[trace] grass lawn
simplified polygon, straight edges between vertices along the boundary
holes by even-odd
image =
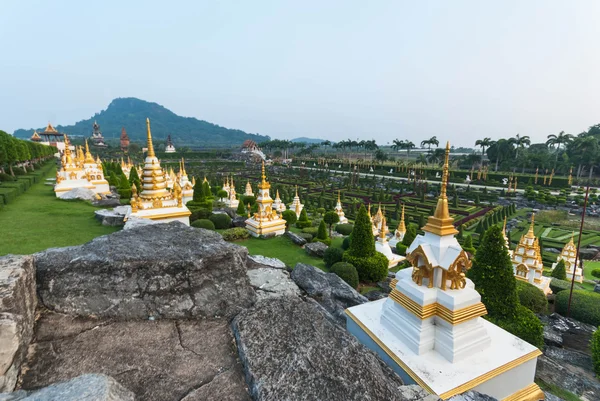
[[[591,275],[592,270],[596,269],[600,269],[600,261],[586,261],[588,260],[584,261],[584,269],[583,274],[585,279],[593,280],[597,280],[600,279]]]
[[[52,247],[59,247],[77,245],[87,242],[96,237],[118,231],[119,228],[103,226],[94,218],[94,211],[98,209],[85,201],[64,201],[56,198],[51,186],[44,185],[45,178],[54,177],[56,171],[52,169],[42,181],[33,185],[29,190],[22,194],[13,202],[5,206],[0,212],[0,225],[4,234],[0,236],[0,255],[10,254],[29,254]]]

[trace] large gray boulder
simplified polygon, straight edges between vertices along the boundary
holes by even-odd
[[[313,242],[311,243],[307,243],[304,247],[305,250],[309,256],[317,257],[319,258],[323,258],[325,252],[328,248],[329,247],[325,244],[321,242]]]
[[[122,226],[125,224],[124,220],[128,211],[126,209],[123,213],[119,206],[119,208],[109,209],[101,209],[95,211],[95,218],[99,221],[106,226]]]
[[[177,222],[135,228],[96,238],[84,245],[66,248],[56,248],[35,254],[38,290],[41,302],[50,309],[59,312],[83,316],[94,315],[127,319],[155,317],[172,318],[183,318],[225,316],[230,317],[253,304],[256,297],[247,277],[245,264],[247,249],[224,241],[220,234],[207,230],[194,229]]]
[[[271,258],[260,255],[248,255],[247,260],[247,269],[264,268],[269,268],[284,269],[286,268],[286,264],[280,260],[276,258]]]
[[[349,307],[364,303],[369,300],[360,294],[334,273],[326,273],[316,267],[302,263],[298,263],[292,272],[291,277],[294,282],[312,298],[317,301],[342,324],[345,325],[345,315],[344,311]]]
[[[285,270],[274,268],[268,268],[262,267],[260,268],[250,269],[247,272],[251,285],[255,288],[259,300],[264,298],[275,297],[286,295],[300,295],[301,293],[297,285],[290,278],[290,274]]]
[[[0,394],[0,401],[104,401],[135,401],[135,395],[112,378],[108,376],[100,374],[85,374],[64,382],[53,384],[38,390],[29,392],[21,390],[13,393]]]
[[[0,258],[0,391],[12,391],[15,387],[21,367],[27,357],[27,351],[33,335],[37,302],[34,264],[32,256],[17,256],[9,255]]]
[[[69,200],[79,199],[81,200],[94,201],[99,199],[99,195],[98,195],[93,191],[89,189],[80,187],[62,193],[59,197],[60,199]]]
[[[287,231],[285,234],[287,237],[291,239],[294,244],[301,246],[302,246],[308,243],[307,242],[306,239],[303,238],[298,235],[297,234],[290,231]]]
[[[260,301],[252,308],[244,311],[234,318],[232,325],[250,394],[255,401],[280,400],[402,400],[406,400],[398,392],[403,383],[401,379],[372,352],[362,345],[344,329],[335,324],[327,312],[311,299],[303,300],[297,296],[271,298]]]
[[[246,220],[249,219],[245,216],[234,216],[236,217],[232,218],[232,226],[235,227],[245,228],[246,226]]]
[[[583,369],[572,368],[572,365],[557,361],[542,354],[537,360],[536,379],[548,383],[552,383],[577,395],[585,394],[591,396],[587,399],[600,399],[600,383],[593,376],[589,377]]]

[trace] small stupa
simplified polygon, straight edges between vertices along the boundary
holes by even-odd
[[[390,230],[387,230],[387,225],[385,216],[383,216],[382,223],[382,228],[375,244],[376,251],[381,253],[389,260],[388,268],[392,268],[396,266],[406,258],[399,255],[394,254],[387,239],[385,232]]]
[[[258,196],[256,200],[258,207],[258,211],[251,217],[246,220],[246,228],[252,236],[258,237],[263,236],[276,236],[285,234],[286,223],[273,207],[273,200],[270,196],[269,192],[270,188],[270,184],[266,180],[264,162],[263,160],[262,165],[261,183],[258,186]]]
[[[394,233],[394,236],[390,239],[389,244],[390,242],[390,246],[395,247],[397,243],[402,242],[403,239],[406,233],[405,219],[405,215],[404,204],[402,205],[401,218],[399,224]]]
[[[229,177],[226,177],[226,181],[225,181],[223,186],[222,189],[224,191],[227,193],[227,196],[223,198],[220,199],[221,202],[227,202],[229,198],[230,192],[230,190]]]
[[[159,161],[155,154],[152,139],[149,119],[147,119],[147,152],[141,177],[142,185],[142,191],[138,194],[135,185],[132,186],[131,211],[130,216],[146,218],[163,222],[179,221],[189,226],[189,217],[191,213],[188,208],[184,205],[182,189],[177,180],[174,183],[174,187],[172,191],[168,191],[165,175],[162,169]]]
[[[541,354],[540,350],[488,321],[481,318],[487,311],[472,281],[465,277],[465,272],[472,266],[467,254],[455,238],[456,230],[449,212],[447,195],[449,146],[447,143],[441,189],[434,215],[429,217],[426,225],[407,250],[407,259],[413,267],[399,270],[391,284],[392,290],[389,297],[355,306],[346,310],[348,330],[363,344],[374,351],[401,377],[405,384],[416,384],[444,400],[473,389],[501,400],[539,400],[545,397],[534,381],[537,358]]]
[[[239,200],[237,198],[237,194],[235,188],[233,177],[231,179],[231,184],[229,188],[229,195],[227,199],[225,201],[225,205],[228,207],[233,208],[237,208],[239,204]]]
[[[249,181],[249,179],[246,184],[245,189],[244,196],[249,197],[247,196],[251,196],[253,197],[254,195],[252,187]]]
[[[553,270],[561,260],[564,260],[566,273],[568,280],[573,280],[573,273],[575,273],[575,281],[581,283],[583,282],[582,268],[576,267],[577,252],[577,248],[574,242],[574,234],[572,234],[570,241],[564,246],[561,252],[557,258],[557,262],[553,263],[552,268]]]
[[[165,148],[165,153],[174,153],[176,152],[176,148],[175,148],[171,139],[171,135],[169,134],[167,138],[167,140]]]
[[[296,214],[298,219],[304,206],[300,201],[300,199],[298,193],[298,188],[296,185],[296,189],[295,196],[293,199],[293,201],[290,206],[290,210],[293,210]]]
[[[93,146],[102,147],[107,147],[107,146],[104,141],[104,138],[101,131],[100,132],[100,127],[98,123],[95,121],[93,125],[92,138],[91,137]]]
[[[517,279],[531,283],[543,291],[545,295],[552,293],[549,285],[552,278],[543,276],[543,264],[538,240],[534,233],[534,228],[535,214],[532,214],[530,227],[527,233],[521,237],[519,243],[514,250],[512,254],[513,273]]]
[[[340,191],[338,191],[338,197],[336,205],[334,210],[339,217],[339,222],[340,224],[344,224],[348,223],[348,220],[345,216],[345,214],[343,210],[341,202]]]
[[[179,184],[182,189],[183,199],[183,203],[185,204],[193,199],[194,192],[193,183],[189,179],[187,173],[185,169],[185,160],[182,158],[180,162],[180,169],[179,173],[177,177],[179,180]]]
[[[280,214],[287,209],[285,204],[281,201],[278,189],[276,192],[276,197],[273,203],[273,208]]]

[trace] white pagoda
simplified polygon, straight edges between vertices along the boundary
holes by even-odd
[[[403,239],[406,233],[405,219],[404,208],[404,204],[402,207],[401,218],[398,226],[394,233],[394,236],[389,240],[390,246],[395,247],[397,243],[402,242]]]
[[[183,158],[182,158],[179,165],[180,169],[178,174],[177,174],[176,178],[179,182],[180,187],[182,188],[183,202],[185,205],[189,201],[193,200],[195,182],[191,182],[188,177],[187,173],[185,169],[185,162]],[[167,184],[170,178],[167,177]]]
[[[296,214],[298,219],[304,206],[300,201],[300,199],[298,193],[298,188],[296,185],[296,189],[295,196],[293,199],[293,201],[290,206],[290,210],[293,210]]]
[[[471,267],[471,261],[456,239],[456,231],[449,213],[447,194],[449,145],[447,143],[441,190],[434,215],[429,217],[423,235],[418,235],[407,251],[407,259],[413,267],[400,270],[391,284],[392,290],[388,298],[359,305],[347,309],[347,328],[362,343],[374,351],[408,384],[417,384],[444,400],[471,389],[501,400],[539,400],[544,398],[543,392],[534,382],[537,358],[541,353],[539,349],[481,318],[487,311],[471,280],[465,278],[465,271]]]
[[[388,268],[392,268],[396,266],[406,258],[399,255],[394,254],[387,239],[385,232],[388,231],[385,217],[384,215],[382,223],[382,228],[375,244],[376,251],[381,253],[389,260]]]
[[[286,205],[281,201],[280,196],[278,190],[276,192],[276,197],[273,203],[273,207],[277,212],[281,214],[282,212],[286,210]]]
[[[577,253],[577,249],[574,243],[574,233],[569,242],[565,245],[563,249],[557,258],[557,262],[553,263],[552,268],[553,270],[562,259],[564,261],[566,273],[568,280],[573,280],[573,275],[575,272],[575,281],[581,283],[583,282],[583,278],[582,269],[576,266]]]
[[[223,191],[227,192],[227,197],[223,198],[220,199],[221,202],[226,202],[229,200],[230,190],[229,177],[226,177],[226,180],[222,188]]]
[[[246,228],[252,236],[256,237],[265,236],[276,236],[285,234],[286,225],[285,221],[277,212],[273,207],[273,199],[271,198],[269,193],[270,185],[266,180],[264,161],[262,163],[262,180],[258,187],[258,196],[256,200],[258,207],[258,212],[246,220]]]
[[[505,216],[504,220],[502,232],[503,237],[504,241],[504,244],[508,252],[512,259],[512,250],[510,250],[510,240],[507,235],[506,232],[506,226],[507,220]]]
[[[174,187],[172,191],[167,190],[167,182],[159,161],[155,155],[152,139],[149,119],[147,119],[147,152],[141,177],[142,185],[142,191],[138,194],[135,185],[132,187],[131,212],[127,217],[131,216],[150,219],[164,222],[179,221],[189,226],[189,216],[191,213],[188,208],[184,205],[182,188],[176,179],[173,185]]]
[[[247,181],[245,188],[244,196],[249,197],[247,196],[252,196],[253,198],[254,194],[252,188],[252,187],[249,181]]]
[[[231,184],[229,188],[228,194],[228,198],[224,202],[227,207],[233,208],[237,208],[239,204],[239,200],[237,198],[237,194],[235,188],[233,177],[231,179]]]
[[[338,197],[336,205],[334,210],[339,217],[339,222],[340,224],[344,224],[348,223],[348,219],[345,216],[345,214],[342,208],[340,193],[340,191],[338,191]]]
[[[543,276],[543,264],[538,240],[534,234],[534,221],[535,215],[532,214],[530,227],[527,233],[522,236],[518,244],[512,253],[512,257],[513,273],[517,279],[531,283],[543,291],[545,295],[552,293],[549,286],[551,281],[550,277]]]
[[[171,135],[169,134],[167,138],[167,142],[165,148],[165,153],[175,153],[176,151],[176,149],[173,144],[171,139]]]

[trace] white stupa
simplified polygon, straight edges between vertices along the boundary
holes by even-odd
[[[179,182],[182,189],[183,199],[183,203],[185,204],[189,201],[193,200],[195,180],[193,182],[189,180],[187,173],[185,169],[185,160],[182,158],[180,162],[180,169],[178,174],[176,178]]]
[[[447,144],[440,197],[434,214],[423,228],[425,233],[416,238],[407,250],[407,259],[413,267],[400,270],[391,284],[392,290],[388,298],[363,304],[347,309],[347,328],[362,343],[373,350],[408,384],[417,384],[444,400],[471,389],[501,400],[538,400],[544,398],[543,392],[534,382],[537,358],[541,353],[539,349],[481,318],[487,312],[471,280],[467,279],[464,272],[470,268],[471,260],[455,238],[456,230],[449,212],[447,195],[449,144]]]
[[[252,196],[253,198],[254,194],[252,188],[252,187],[249,181],[248,180],[245,189],[244,196],[249,197],[247,196]]]
[[[286,205],[281,201],[280,196],[278,190],[276,192],[276,197],[273,203],[273,207],[277,212],[281,214],[282,212],[286,210]]]
[[[246,221],[246,228],[251,235],[255,237],[267,236],[277,236],[285,234],[286,222],[277,212],[273,207],[273,200],[270,196],[269,192],[270,188],[270,184],[266,180],[264,161],[262,163],[262,179],[258,186],[258,195],[256,200],[258,207],[258,212],[251,216]]]
[[[344,224],[348,223],[348,220],[345,216],[345,214],[343,210],[341,202],[340,191],[338,191],[338,197],[336,205],[334,210],[339,217],[339,222],[340,224]]]
[[[222,188],[223,191],[227,192],[227,196],[225,198],[221,198],[220,201],[223,202],[227,202],[229,198],[230,192],[230,190],[229,177],[227,177]]]
[[[235,188],[233,177],[231,179],[231,184],[229,188],[229,194],[228,199],[225,200],[225,205],[230,208],[237,208],[239,204],[239,200],[237,198],[237,194]]]
[[[167,140],[167,142],[165,148],[165,153],[175,153],[176,151],[176,149],[173,144],[171,139],[171,135],[169,133]]]
[[[293,201],[290,206],[290,210],[293,210],[296,214],[298,219],[304,206],[300,201],[300,199],[298,193],[298,189],[296,185],[296,189],[295,196],[293,199]]]
[[[577,248],[574,243],[574,233],[569,242],[565,245],[563,249],[557,258],[557,262],[553,263],[552,268],[553,270],[561,260],[564,260],[566,273],[568,280],[573,280],[573,274],[575,271],[575,281],[581,283],[583,282],[583,278],[582,269],[575,266],[577,257]]]
[[[398,242],[402,242],[403,239],[406,233],[406,229],[404,215],[405,217],[404,210],[404,204],[402,207],[401,218],[398,226],[394,233],[394,235],[389,241],[390,246],[395,247]]]
[[[393,253],[389,243],[388,243],[386,235],[387,226],[385,217],[384,215],[382,223],[382,228],[375,244],[376,251],[381,253],[389,260],[388,268],[392,268],[396,266],[406,258],[403,256],[397,255]]]

